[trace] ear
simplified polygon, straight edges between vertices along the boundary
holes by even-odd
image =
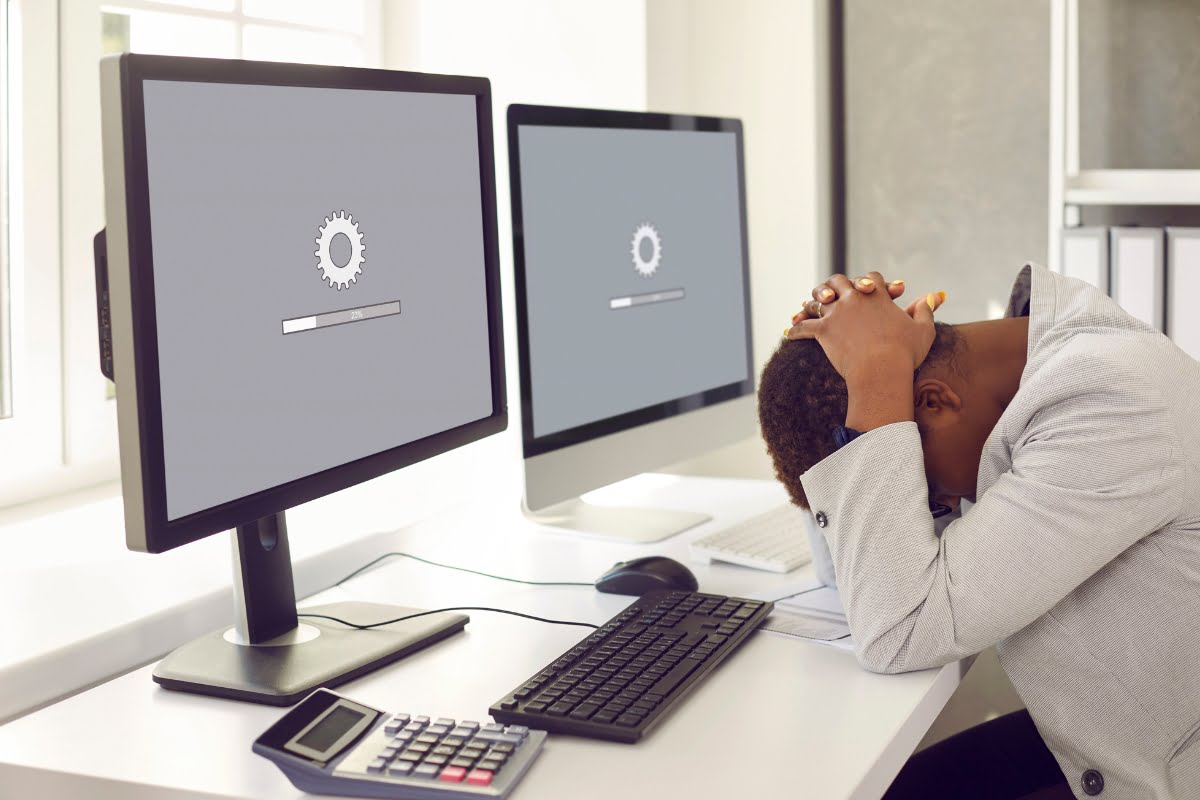
[[[922,427],[931,427],[955,421],[962,410],[962,400],[959,394],[944,381],[934,377],[926,377],[918,380],[914,385],[914,412],[916,420]]]

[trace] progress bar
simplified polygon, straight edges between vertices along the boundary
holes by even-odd
[[[613,298],[609,302],[610,309],[617,309],[684,299],[686,291],[682,288]]]
[[[282,320],[282,331],[284,335],[303,331],[332,326],[374,318],[401,314],[400,301],[390,302],[289,319]]]

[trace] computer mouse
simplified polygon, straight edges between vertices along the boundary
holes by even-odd
[[[698,587],[698,581],[690,570],[678,561],[662,556],[649,556],[618,563],[597,579],[595,585],[599,592],[639,596],[649,591],[658,589],[669,590],[696,591]]]

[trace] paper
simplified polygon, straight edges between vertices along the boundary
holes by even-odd
[[[774,611],[762,625],[761,630],[812,641],[845,650],[853,650],[854,644],[837,590],[822,586],[810,586],[788,597],[776,600]]]

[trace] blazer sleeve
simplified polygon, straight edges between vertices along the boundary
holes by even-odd
[[[901,672],[941,665],[978,652],[1034,621],[1136,541],[1164,527],[1180,512],[1183,496],[1183,457],[1164,403],[1144,386],[1118,398],[1109,387],[1082,396],[1070,391],[1033,416],[1012,451],[1012,465],[963,517],[954,521],[938,536],[930,513],[920,436],[915,422],[895,423],[866,433],[811,468],[801,479],[813,512],[822,514],[838,585],[861,665],[874,672]]]

